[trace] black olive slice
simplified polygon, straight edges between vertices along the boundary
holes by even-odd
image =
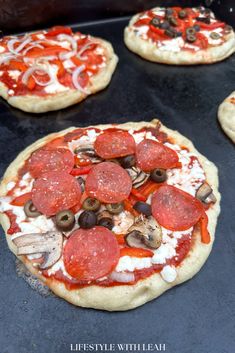
[[[138,212],[143,214],[148,217],[149,215],[150,217],[152,213],[151,211],[151,207],[150,205],[146,203],[141,201],[137,201],[134,205],[133,208]]]
[[[186,37],[186,41],[190,43],[192,43],[196,41],[196,36],[193,34],[188,35]]]
[[[83,209],[90,211],[98,211],[101,205],[100,201],[94,198],[87,198],[83,203],[82,208],[83,206]]]
[[[170,25],[168,21],[166,21],[162,22],[159,26],[159,28],[166,30],[167,29],[171,26]]]
[[[136,160],[135,155],[130,155],[123,157],[119,159],[119,161],[122,167],[125,168],[130,168],[134,166],[135,166],[136,162]]]
[[[180,10],[178,14],[178,17],[181,19],[185,19],[187,16],[187,12],[184,10]]]
[[[196,31],[197,30],[193,27],[188,27],[186,30],[186,35],[195,35]]]
[[[216,32],[211,32],[210,35],[211,38],[215,40],[220,39],[220,35]]]
[[[210,18],[208,17],[197,17],[196,20],[200,22],[202,22],[206,24],[210,24]]]
[[[161,168],[157,168],[153,170],[152,170],[150,174],[150,178],[155,182],[160,183],[166,181],[167,177],[166,170]]]
[[[95,226],[97,222],[97,218],[96,214],[92,211],[91,211],[85,210],[87,211],[82,212],[79,217],[78,219],[78,223],[82,229],[87,229],[91,228]]]
[[[172,38],[176,38],[177,36],[177,31],[175,29],[171,28],[167,29],[166,29],[164,33],[168,36]]]
[[[151,20],[150,25],[154,25],[152,26],[157,27],[160,25],[160,19],[156,17],[155,17]]]
[[[62,231],[68,231],[72,229],[75,223],[75,217],[72,211],[68,210],[64,210],[59,212],[58,212],[55,217],[55,221],[56,225],[57,228]]]
[[[24,207],[24,211],[27,217],[35,218],[36,217],[40,216],[41,214],[36,208],[33,203],[32,200],[29,200],[25,203]]]
[[[201,28],[200,27],[199,25],[194,25],[193,27],[197,33],[198,32],[199,32]]]
[[[179,24],[178,23],[177,19],[173,16],[169,16],[168,19],[168,20],[170,24],[171,25],[175,27]]]
[[[122,212],[124,208],[122,203],[116,203],[112,204],[106,204],[106,209],[112,214],[118,214]]]

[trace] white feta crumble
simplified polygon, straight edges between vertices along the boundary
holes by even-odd
[[[163,279],[164,280],[169,283],[174,282],[177,276],[177,272],[175,267],[173,266],[172,266],[166,265],[168,266],[164,266],[164,267],[160,273],[160,274]]]
[[[126,271],[133,272],[134,270],[138,270],[151,267],[152,266],[151,259],[150,257],[146,257],[140,258],[127,256],[123,256],[121,257],[120,257],[119,261],[115,269],[115,271],[120,272]]]
[[[158,50],[164,51],[179,52],[184,45],[184,41],[182,37],[178,37],[173,39],[161,41],[158,47]]]
[[[6,49],[2,46],[0,46],[0,53],[3,53],[5,50]]]
[[[21,74],[22,73],[18,70],[9,70],[9,72],[8,72],[10,77],[16,81],[19,77]]]
[[[7,191],[9,191],[15,187],[16,183],[12,181],[13,182],[9,182],[6,186]]]

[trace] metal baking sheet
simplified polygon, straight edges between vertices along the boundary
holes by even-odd
[[[2,99],[0,103],[0,170],[1,174],[19,152],[33,142],[49,133],[73,126],[85,126],[90,124],[148,120],[158,116],[170,129],[176,129],[193,141],[200,152],[204,154],[218,166],[219,170],[222,212],[219,218],[215,242],[212,253],[204,267],[192,280],[170,290],[160,297],[132,311],[112,313],[74,307],[65,301],[55,297],[43,297],[33,290],[21,279],[17,277],[15,269],[15,258],[8,249],[1,229],[0,242],[0,353],[64,353],[71,352],[71,344],[87,343],[92,344],[98,343],[115,344],[105,350],[114,348],[118,352],[118,343],[146,343],[165,344],[165,352],[170,353],[232,353],[235,348],[234,323],[235,305],[235,283],[234,279],[235,251],[234,231],[235,227],[234,207],[235,191],[234,185],[235,175],[235,160],[234,147],[221,130],[217,122],[217,108],[224,98],[234,90],[235,72],[235,56],[215,65],[188,67],[175,67],[151,63],[143,60],[127,50],[123,42],[123,30],[128,21],[125,19],[86,25],[79,27],[84,32],[103,37],[112,42],[119,57],[119,63],[110,85],[106,90],[90,97],[82,103],[61,111],[38,115],[26,114],[10,107]],[[147,347],[141,346],[137,352],[143,352]]]

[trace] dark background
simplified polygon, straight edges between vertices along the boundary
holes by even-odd
[[[4,0],[0,0],[0,21],[1,29],[6,32],[16,32],[26,30],[32,30],[56,24],[68,24],[92,21],[103,19],[112,18],[119,16],[128,16],[132,14],[158,5],[167,6],[176,5],[185,6],[197,6],[201,4],[211,7],[222,19],[226,19],[231,25],[235,23],[235,9],[232,13],[229,9],[234,7],[234,0],[203,0],[205,1],[189,0],[174,1],[168,0],[63,0]]]
[[[234,90],[235,74],[235,55],[223,62],[207,66],[185,67],[166,66],[145,61],[128,51],[123,42],[123,30],[127,23],[126,19],[117,19],[113,21],[84,24],[78,26],[83,32],[102,37],[112,42],[119,59],[118,67],[108,88],[77,105],[61,111],[37,115],[27,114],[12,108],[0,99],[0,176],[20,151],[39,138],[51,132],[60,130],[70,126],[85,126],[90,124],[147,120],[158,117],[169,127],[178,130],[192,140],[198,149],[217,165],[219,169],[222,212],[219,219],[213,251],[204,267],[192,280],[169,291],[157,299],[135,310],[121,313],[113,313],[77,308],[58,298],[52,297],[44,298],[34,291],[21,279],[17,277],[15,270],[15,257],[8,249],[2,229],[0,240],[0,353],[70,353],[70,343],[166,343],[167,353],[234,353],[235,349],[235,284],[234,279],[235,249],[234,228],[235,230],[234,205],[235,156],[234,146],[221,130],[216,120],[218,104]],[[0,1],[0,18],[1,28],[12,32],[42,27],[51,24],[81,22],[129,14],[160,3],[159,1],[37,1]],[[221,1],[219,8],[214,1],[213,6],[232,23],[229,1]],[[192,3],[184,0],[184,5]]]

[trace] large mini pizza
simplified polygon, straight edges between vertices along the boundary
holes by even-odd
[[[234,91],[220,104],[218,112],[218,119],[222,128],[226,134],[230,137],[233,142],[235,143],[235,91]]]
[[[212,247],[217,219],[220,209],[219,200],[217,169],[214,164],[198,153],[190,141],[177,132],[166,128],[156,119],[149,123],[128,123],[121,125],[102,125],[85,128],[70,128],[61,132],[49,135],[30,146],[19,155],[11,164],[4,175],[0,190],[1,198],[1,220],[9,247],[21,260],[31,272],[44,282],[59,296],[76,305],[108,310],[127,310],[138,306],[158,296],[172,287],[189,279],[197,273],[209,255]]]
[[[58,26],[51,29],[17,36],[5,36],[0,41],[0,96],[7,100],[9,104],[26,112],[40,113],[67,107],[83,100],[89,95],[105,88],[109,83],[116,66],[118,60],[110,43],[102,39],[83,34],[79,32],[73,33],[71,28]]]
[[[133,16],[125,30],[125,42],[128,48],[142,57],[148,60],[161,63],[179,65],[208,64],[223,60],[235,52],[235,34],[232,28],[219,20],[216,19],[212,11],[203,7],[193,8],[187,8],[175,7],[169,8],[157,7]]]

